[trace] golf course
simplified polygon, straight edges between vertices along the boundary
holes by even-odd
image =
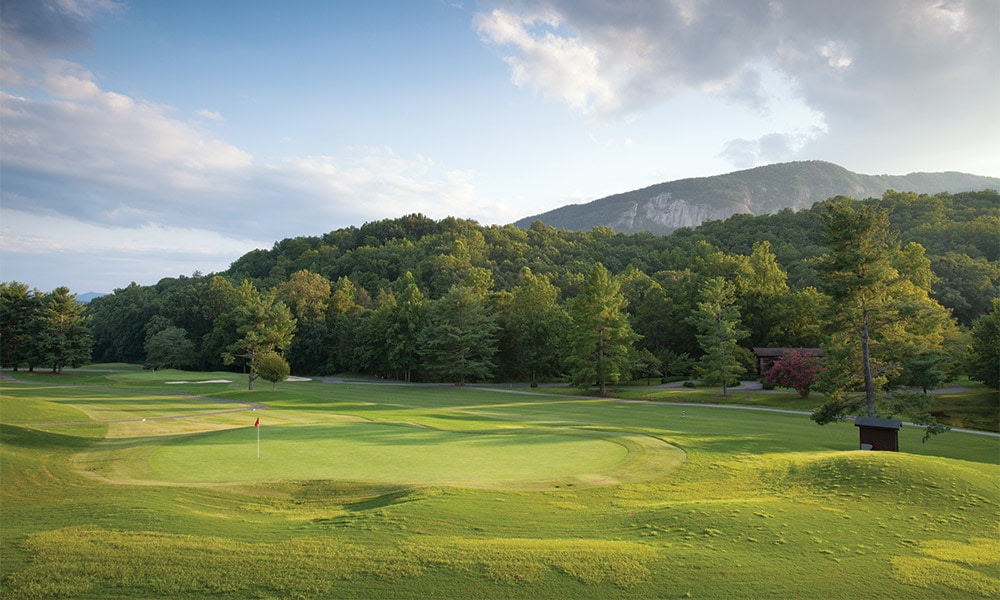
[[[921,428],[903,425],[899,453],[858,451],[858,431],[851,420],[820,426],[801,413],[810,403],[793,393],[736,392],[745,407],[732,407],[712,389],[679,389],[645,402],[589,397],[567,390],[439,385],[397,385],[376,381],[290,381],[249,392],[241,374],[142,370],[109,364],[107,370],[69,370],[62,375],[5,371],[0,387],[0,598],[995,598],[1000,590],[1000,437],[953,430],[923,442]]]

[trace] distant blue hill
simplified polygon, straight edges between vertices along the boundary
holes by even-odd
[[[79,302],[84,303],[88,303],[95,298],[107,295],[106,293],[96,292],[86,292],[88,293],[77,294],[76,299]]]

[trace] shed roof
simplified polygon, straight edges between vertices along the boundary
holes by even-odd
[[[819,357],[823,357],[823,352],[821,348],[777,348],[755,347],[753,349],[754,354],[758,357],[782,357],[788,352],[797,352],[803,355],[808,354]]]
[[[856,417],[855,426],[860,427],[868,427],[899,430],[903,422],[899,420],[863,417]]]

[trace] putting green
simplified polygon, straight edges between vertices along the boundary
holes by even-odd
[[[596,431],[524,429],[482,433],[452,432],[414,426],[370,423],[345,423],[337,424],[273,426],[260,430],[260,455],[257,459],[257,432],[251,427],[187,436],[149,452],[145,478],[174,482],[214,482],[225,483],[287,479],[325,479],[408,484],[443,484],[494,487],[543,487],[556,484],[595,485],[654,478],[684,461],[684,452],[655,438]]]

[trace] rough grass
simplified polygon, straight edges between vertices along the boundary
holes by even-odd
[[[1000,480],[998,439],[950,432],[921,445],[919,430],[903,428],[900,453],[857,452],[857,430],[848,423],[819,427],[802,415],[513,394],[471,389],[296,383],[250,393],[224,384],[197,392],[233,402],[266,402],[271,409],[237,413],[204,415],[200,400],[160,393],[178,374],[130,374],[77,373],[70,387],[4,383],[0,391],[0,491],[4,522],[0,532],[0,596],[14,598],[203,597],[232,598],[443,598],[647,598],[989,598],[998,595]],[[223,477],[238,459],[219,451],[255,453],[253,418],[262,417],[262,456],[283,437],[286,469],[255,476]],[[572,476],[539,478],[537,470],[507,478],[527,461],[572,472]],[[503,486],[443,485],[453,475],[504,482]],[[682,449],[687,460],[657,463],[671,446]],[[91,424],[41,427],[29,424],[79,421]],[[151,420],[176,409],[188,418]],[[621,440],[629,440],[628,458],[621,461]],[[464,454],[484,453],[459,468]]]

